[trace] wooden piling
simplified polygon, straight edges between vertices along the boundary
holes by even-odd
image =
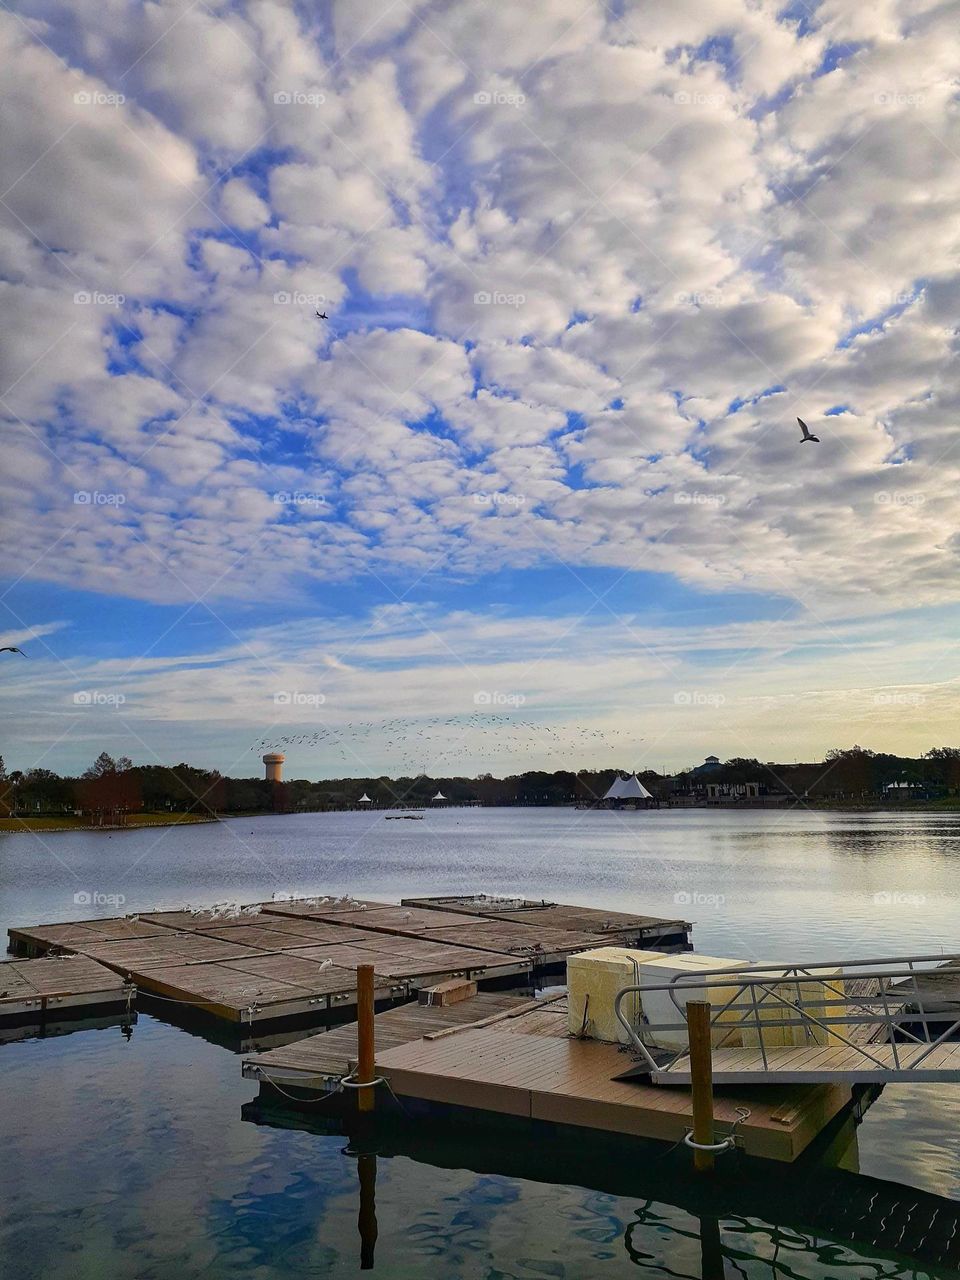
[[[693,1142],[708,1145],[714,1143],[714,1123],[711,1038],[711,1006],[709,1001],[691,1001],[686,1003],[686,1012],[690,1060],[692,1106]],[[694,1168],[700,1172],[712,1171],[714,1167],[714,1153],[694,1149]]]
[[[368,1112],[374,1110],[375,1088],[372,1084],[375,1076],[375,1023],[374,966],[370,964],[357,965],[357,1006],[358,1062],[355,1080],[358,1084],[371,1086],[366,1088],[360,1088],[357,1093],[357,1104],[359,1112]]]

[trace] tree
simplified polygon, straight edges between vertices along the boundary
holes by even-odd
[[[107,752],[101,752],[94,764],[87,769],[82,776],[85,779],[96,779],[117,772],[118,764]]]

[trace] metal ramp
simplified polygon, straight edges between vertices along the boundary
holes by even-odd
[[[675,975],[669,982],[638,984],[621,989],[615,1000],[616,1014],[641,1059],[637,1069],[655,1084],[682,1085],[692,1082],[686,1046],[686,1002],[707,1000],[711,1005],[712,1074],[715,1085],[820,1083],[881,1084],[897,1081],[960,1083],[960,956],[907,956],[855,961],[828,961],[798,965],[752,965]],[[631,1024],[621,1007],[626,996],[639,997],[641,1009],[663,1006],[662,993],[666,993],[677,1018],[652,1022],[644,1015],[639,1025]]]

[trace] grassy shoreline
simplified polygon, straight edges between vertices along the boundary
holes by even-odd
[[[61,831],[113,832],[150,827],[161,827],[219,822],[220,817],[207,815],[156,813],[130,814],[128,821],[122,825],[93,826],[85,820],[70,816],[57,817],[47,816],[34,818],[28,817],[12,817],[0,818],[0,832],[39,833],[51,833]]]

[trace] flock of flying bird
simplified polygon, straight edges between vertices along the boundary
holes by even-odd
[[[249,749],[258,753],[296,747],[321,750],[352,768],[380,758],[384,750],[409,774],[447,772],[462,761],[464,736],[469,733],[473,750],[489,758],[517,756],[528,759],[532,753],[549,758],[566,759],[589,746],[623,750],[628,743],[641,740],[619,729],[602,730],[575,724],[560,728],[508,714],[480,712],[461,716],[436,716],[412,719],[397,717],[384,722],[366,721],[261,739]]]

